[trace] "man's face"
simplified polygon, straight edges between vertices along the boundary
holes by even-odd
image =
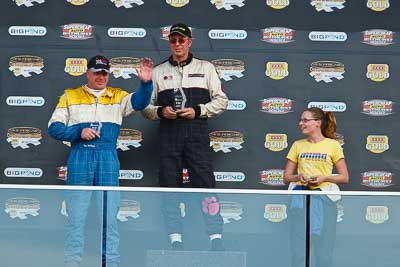
[[[182,36],[178,34],[174,34],[169,37],[170,48],[173,57],[179,59],[186,59],[189,53],[189,50],[192,44],[192,39],[187,37]]]
[[[87,76],[87,84],[89,88],[97,90],[101,90],[105,88],[107,86],[109,78],[109,73],[108,73],[104,71],[96,72],[92,72],[91,70],[87,70],[86,74]]]

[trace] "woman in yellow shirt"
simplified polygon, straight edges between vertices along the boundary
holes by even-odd
[[[287,156],[287,162],[285,168],[284,179],[285,183],[289,183],[289,190],[308,190],[339,191],[337,184],[348,183],[349,179],[347,168],[342,149],[339,143],[335,140],[336,122],[336,118],[332,112],[325,112],[318,108],[309,108],[302,112],[299,122],[299,126],[302,133],[306,138],[294,142]],[[337,195],[313,195],[311,198],[310,215],[311,229],[311,241],[312,253],[316,267],[332,267],[333,251],[335,241],[337,212],[336,203],[341,197]],[[295,194],[290,205],[291,225],[292,266],[304,266],[305,259],[304,246],[305,221],[304,196]],[[332,175],[333,167],[336,167],[337,175]]]

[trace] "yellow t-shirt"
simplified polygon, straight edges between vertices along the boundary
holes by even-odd
[[[286,158],[296,163],[298,168],[297,171],[298,174],[302,174],[306,177],[309,177],[317,175],[321,175],[328,176],[332,175],[333,166],[341,159],[344,158],[343,150],[340,145],[335,139],[326,138],[318,143],[311,143],[305,139],[299,140],[294,142]],[[317,186],[310,186],[310,189],[318,189],[329,182],[324,182]],[[299,181],[298,184],[302,184]]]

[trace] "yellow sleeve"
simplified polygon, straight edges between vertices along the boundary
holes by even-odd
[[[295,163],[299,162],[298,161],[297,143],[298,142],[294,142],[291,147],[286,157],[288,159]]]
[[[335,165],[340,159],[344,158],[344,155],[343,150],[339,143],[340,142],[335,141],[334,144],[332,155],[332,160]]]

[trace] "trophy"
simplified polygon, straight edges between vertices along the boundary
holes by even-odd
[[[305,180],[310,181],[314,180],[316,175],[316,169],[313,163],[311,162],[305,162],[301,165],[303,165],[303,172],[304,170],[303,176]]]
[[[102,123],[103,122],[98,121],[96,122],[94,122],[90,123],[90,128],[96,131],[99,137],[101,133]]]
[[[187,99],[185,94],[182,88],[181,87],[179,88],[174,88],[174,100],[173,107],[175,111],[181,109],[185,107]]]

